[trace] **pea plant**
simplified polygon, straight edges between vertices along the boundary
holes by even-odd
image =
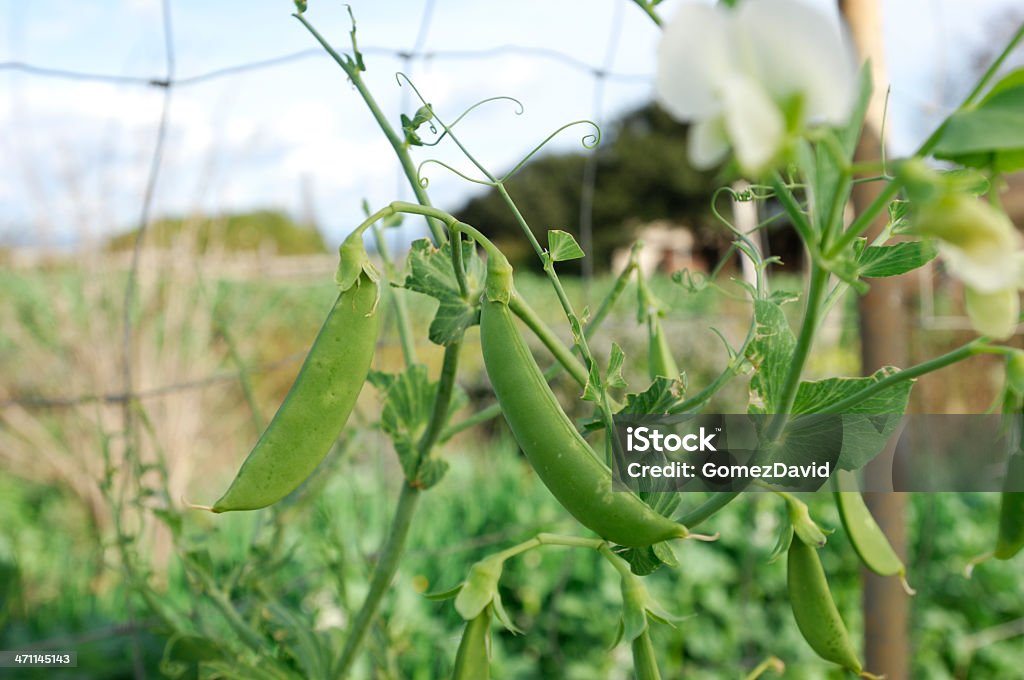
[[[379,427],[392,441],[405,477],[388,532],[377,554],[359,607],[339,640],[304,632],[270,647],[234,609],[224,592],[205,585],[242,642],[232,661],[211,661],[215,677],[350,677],[400,564],[420,499],[447,473],[443,444],[457,434],[502,415],[538,479],[580,526],[578,535],[542,533],[475,562],[459,585],[429,597],[451,601],[465,623],[452,678],[490,678],[490,640],[494,624],[521,635],[502,602],[498,588],[505,565],[531,550],[591,550],[622,580],[617,643],[629,644],[637,678],[661,678],[650,629],[676,621],[671,602],[658,602],[644,582],[657,569],[680,567],[676,552],[698,549],[686,542],[717,537],[696,531],[742,492],[718,492],[692,507],[684,494],[613,489],[611,463],[620,452],[614,432],[616,415],[697,414],[732,380],[749,379],[749,412],[764,417],[759,449],[769,453],[799,415],[826,414],[884,417],[872,432],[855,428],[845,435],[837,468],[854,473],[879,453],[905,411],[914,379],[981,353],[1004,355],[1008,373],[1002,401],[1006,413],[1024,412],[1024,353],[999,343],[1015,332],[1024,270],[1024,242],[998,203],[1001,175],[1024,167],[1024,70],[996,78],[1006,57],[1024,37],[1023,26],[961,104],[909,158],[854,161],[872,91],[869,68],[859,67],[844,33],[827,18],[793,0],[752,0],[716,5],[685,2],[663,28],[656,85],[659,102],[672,116],[690,125],[689,160],[697,168],[721,168],[750,182],[743,192],[724,186],[714,197],[779,204],[809,255],[805,288],[798,297],[773,288],[773,258],[764,259],[750,237],[715,210],[733,238],[731,253],[749,260],[757,278],[741,285],[751,310],[749,329],[714,378],[695,393],[687,390],[686,363],[662,328],[662,313],[635,255],[595,310],[576,308],[559,279],[560,264],[587,256],[569,233],[552,229],[541,244],[505,184],[553,136],[574,125],[587,127],[586,148],[598,145],[601,131],[588,120],[565,124],[502,176],[476,160],[456,128],[481,103],[454,117],[433,107],[408,78],[398,76],[421,100],[394,125],[367,87],[353,19],[348,51],[337,50],[307,19],[305,2],[297,2],[296,18],[339,65],[384,133],[409,181],[415,202],[395,201],[368,214],[341,245],[337,296],[291,390],[224,495],[208,509],[216,513],[261,509],[279,502],[302,485],[340,437],[363,385],[370,382],[383,396]],[[801,378],[824,316],[847,295],[866,292],[872,279],[906,274],[937,258],[965,287],[966,311],[980,335],[959,348],[910,367],[886,367],[867,377]],[[871,679],[835,603],[818,553],[828,538],[801,499],[773,487],[786,517],[775,553],[787,560],[788,591],[796,626],[821,660]],[[487,225],[469,225],[431,203],[423,169],[440,166],[496,191],[522,229],[560,303],[573,343],[567,347],[520,292],[508,257],[485,236]],[[624,353],[614,341],[606,360],[590,344],[630,280],[638,283],[640,316],[648,337],[648,385],[632,390],[623,377]],[[907,582],[906,569],[857,491],[836,491],[834,498],[846,533],[866,568]],[[478,324],[483,362],[497,403],[468,415],[457,383],[465,333]],[[418,360],[404,295],[434,297],[438,305],[428,338],[445,349],[436,380]],[[997,541],[988,558],[1011,560],[1024,546],[1024,493],[1004,492]],[[398,374],[370,370],[385,307],[392,308],[407,368]],[[431,237],[412,242],[404,275],[388,254],[383,232],[409,215],[425,218]],[[438,161],[414,162],[413,151],[443,143],[455,144],[479,175],[472,177]],[[575,384],[580,407],[592,412],[581,427],[571,419],[550,386],[563,374]],[[879,196],[849,223],[843,220],[855,183],[878,183]],[[674,278],[683,287],[718,286],[717,269],[706,277],[680,271]],[[523,327],[543,344],[552,361],[545,371],[525,341]],[[1024,449],[1011,454],[1007,479],[1024,475]],[[383,262],[379,272],[363,247],[366,235],[375,238]],[[799,327],[791,329],[783,305],[801,305]],[[635,0],[660,26],[657,0]],[[771,657],[750,672],[751,679],[782,664]],[[865,236],[881,214],[888,218],[881,233]],[[287,612],[272,608],[268,616],[287,618]],[[302,659],[297,670],[281,659]],[[203,646],[185,634],[180,643]]]

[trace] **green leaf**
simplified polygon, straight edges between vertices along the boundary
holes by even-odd
[[[450,589],[443,591],[428,593],[424,594],[424,597],[433,601],[442,601],[455,598],[464,586],[461,583]]]
[[[622,375],[622,371],[624,362],[624,354],[620,347],[617,343],[613,342],[610,354],[607,372],[607,381],[608,387],[622,389],[628,386]]]
[[[548,235],[548,242],[550,257],[552,262],[568,261],[585,257],[585,254],[572,235],[562,230],[549,230]]]
[[[752,413],[775,413],[778,409],[777,399],[789,367],[795,347],[796,341],[781,307],[775,303],[758,299],[754,303],[755,334],[746,351],[746,358],[752,364],[756,371],[750,382],[751,402],[749,409]]]
[[[664,414],[682,399],[686,384],[680,379],[675,379],[659,376],[653,381],[648,389],[638,394],[627,394],[626,403],[620,413],[632,415]]]
[[[433,459],[419,461],[418,443],[432,416],[438,384],[429,380],[426,366],[419,364],[410,367],[400,374],[389,374],[372,370],[367,379],[384,395],[384,404],[381,413],[380,426],[392,440],[407,479],[425,488],[436,483],[447,468],[447,463]],[[455,390],[449,409],[449,417],[463,407],[468,400],[463,390]]]
[[[933,259],[937,254],[937,250],[931,242],[923,241],[914,241],[885,246],[872,246],[867,248],[859,254],[857,261],[860,275],[868,278],[897,276],[919,268]]]
[[[443,477],[449,467],[448,461],[431,456],[422,461],[417,472],[413,485],[423,490],[428,489],[437,484]]]
[[[401,114],[401,126],[404,133],[406,142],[412,146],[422,146],[423,142],[417,133],[418,129],[424,124],[432,120],[433,116],[432,108],[428,103],[418,109],[411,120],[406,114]],[[430,126],[433,132],[435,126]]]
[[[839,469],[854,470],[861,468],[879,453],[895,431],[906,409],[913,381],[900,381],[841,413],[842,441],[842,449],[836,465]],[[831,406],[855,394],[866,387],[893,373],[896,369],[892,367],[884,367],[869,377],[849,378],[833,378],[817,381],[804,381],[799,387],[793,410],[794,414],[809,413],[831,413]]]
[[[408,256],[409,272],[403,285],[407,289],[433,297],[440,302],[429,329],[429,337],[432,342],[446,346],[459,339],[467,328],[479,322],[479,308],[477,302],[480,296],[485,275],[485,266],[476,253],[475,246],[469,242],[463,242],[463,261],[466,267],[466,276],[469,292],[466,298],[461,295],[451,261],[451,245],[446,243],[438,250],[427,238],[413,242]]]
[[[655,552],[652,546],[648,546],[641,548],[627,548],[617,552],[617,554],[629,563],[631,572],[639,576],[645,576],[650,574],[662,567],[665,564]]]
[[[1024,67],[1012,72],[998,82],[976,107],[954,113],[949,119],[933,152],[936,157],[975,167],[991,167],[1002,172],[1010,172],[1024,168]]]

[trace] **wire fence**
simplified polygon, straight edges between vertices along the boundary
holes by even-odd
[[[174,114],[172,103],[175,91],[209,82],[313,59],[330,59],[321,48],[311,48],[183,76],[178,74],[172,0],[161,0],[160,23],[163,42],[164,72],[150,76],[134,76],[59,68],[18,60],[0,62],[0,71],[19,73],[36,78],[104,83],[159,90],[163,96],[153,135],[148,172],[139,204],[137,229],[132,247],[122,306],[121,371],[121,389],[97,394],[14,397],[0,401],[0,408],[59,409],[93,403],[122,404],[123,427],[130,440],[135,426],[136,413],[132,406],[134,401],[241,380],[243,375],[271,371],[302,359],[301,353],[240,370],[224,372],[149,389],[138,389],[135,383],[134,346],[136,341],[133,311],[137,295],[140,260],[153,219],[154,198],[160,182],[168,133]],[[611,4],[613,18],[603,63],[596,66],[556,48],[506,44],[480,49],[425,49],[435,5],[434,0],[424,0],[414,45],[406,50],[361,45],[360,50],[368,58],[386,56],[401,59],[407,71],[415,62],[472,60],[511,55],[567,66],[593,81],[593,119],[601,122],[605,81],[650,81],[650,74],[619,72],[612,69],[621,29],[621,13],[628,2],[624,0]],[[597,165],[589,162],[584,173],[580,219],[581,241],[591,243],[593,199]],[[409,92],[403,89],[403,110],[408,107]],[[405,181],[400,169],[395,171],[400,185]]]

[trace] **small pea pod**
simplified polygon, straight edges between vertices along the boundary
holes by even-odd
[[[1000,519],[996,546],[992,556],[999,560],[1009,560],[1018,554],[1024,547],[1024,492],[1005,490],[1001,495]],[[1024,488],[1024,453],[1015,453],[1010,459],[1004,485],[1006,489]]]
[[[490,676],[489,649],[489,638],[491,618],[491,609],[488,605],[479,614],[467,622],[458,649],[452,676],[453,680],[489,680]]]
[[[1004,483],[1004,489],[1000,497],[1000,514],[996,544],[994,550],[971,559],[965,567],[965,575],[970,578],[974,569],[980,564],[992,558],[1000,560],[1010,560],[1024,549],[1024,492],[1012,490],[1024,487],[1024,452],[1019,451],[1010,456]]]
[[[851,640],[830,592],[825,574],[815,548],[794,537],[789,547],[787,575],[789,597],[795,620],[804,638],[820,657],[866,677]]]
[[[666,335],[659,319],[652,315],[648,322],[649,326],[649,351],[648,358],[650,378],[653,380],[660,376],[675,379],[679,377],[680,371],[675,361]]]
[[[642,322],[646,319],[649,340],[648,353],[648,367],[649,377],[653,380],[659,377],[664,377],[675,379],[679,377],[680,371],[672,353],[668,339],[661,324],[660,317],[659,303],[650,290],[642,271],[638,269],[637,276],[639,313],[638,321]]]
[[[559,404],[515,324],[507,302],[511,294],[511,273],[509,268],[502,272],[489,271],[487,290],[481,305],[481,345],[486,370],[503,413],[519,445],[542,481],[562,505],[581,523],[605,539],[629,547],[644,547],[669,539],[686,537],[689,533],[684,526],[657,513],[632,492],[613,491],[610,471],[578,432]]]
[[[338,278],[340,292],[283,403],[249,455],[229,488],[211,509],[216,512],[259,509],[275,503],[293,491],[308,478],[327,454],[346,423],[369,371],[379,330],[380,315],[377,311],[379,292],[376,273],[367,259],[360,235],[355,235],[342,244]]]
[[[907,582],[905,565],[896,553],[866,505],[860,492],[852,491],[835,491],[834,496],[841,520],[848,537],[856,552],[865,566],[875,573],[884,576],[898,576],[907,593],[913,595],[914,591]]]

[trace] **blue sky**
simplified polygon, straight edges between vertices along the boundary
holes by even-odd
[[[177,89],[172,100],[170,134],[155,204],[157,213],[216,212],[275,206],[301,215],[308,204],[332,242],[359,222],[364,197],[374,206],[408,196],[389,148],[340,70],[325,57],[318,57]],[[526,113],[516,117],[511,105],[499,103],[482,108],[460,126],[464,141],[483,163],[496,171],[506,168],[551,131],[573,119],[598,117],[606,120],[651,98],[657,28],[626,0],[520,0],[515,3],[435,0],[422,47],[435,51],[475,50],[507,45],[554,49],[597,67],[611,54],[611,71],[632,77],[607,81],[602,101],[596,103],[592,75],[556,60],[515,52],[474,59],[439,58],[413,64],[409,74],[438,111],[451,118],[484,96],[511,95],[523,100]],[[138,212],[162,94],[154,88],[59,80],[0,70],[0,233],[6,241],[90,239],[130,226]],[[954,103],[967,63],[1000,29],[996,22],[1013,0],[883,0],[892,95],[890,104],[892,144],[897,153],[912,148]],[[0,3],[0,61],[21,61],[56,68],[146,77],[164,74],[159,0],[37,0]],[[173,25],[179,78],[314,47],[312,39],[290,15],[291,0],[229,1],[173,0]],[[398,88],[393,74],[404,64],[389,51],[409,49],[418,38],[425,2],[353,0],[361,45],[367,49],[367,81],[392,121],[416,108],[407,89]],[[336,46],[347,47],[348,18],[341,1],[310,0],[309,18]],[[453,209],[477,188],[436,168],[429,170],[431,194],[439,205]],[[434,156],[468,171],[469,165],[446,147],[417,154],[420,161]],[[549,148],[562,149],[578,145],[580,134],[568,132]],[[669,17],[676,4],[670,0],[661,5]]]

